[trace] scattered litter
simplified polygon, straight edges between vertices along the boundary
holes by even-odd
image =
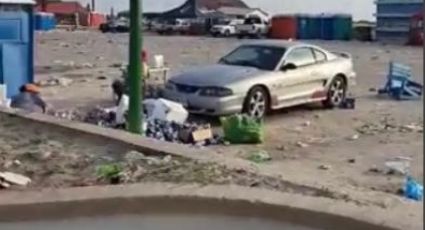
[[[207,125],[201,126],[196,125],[190,126],[187,125],[182,128],[179,132],[179,136],[180,140],[184,143],[198,143],[203,142],[212,138],[213,138],[213,134],[211,128],[211,127],[208,123]],[[202,146],[204,145],[206,144],[202,144]]]
[[[130,162],[135,161],[137,161],[145,159],[147,157],[144,154],[136,151],[131,151],[125,154],[125,159]]]
[[[156,119],[147,121],[147,126],[145,132],[146,137],[153,138],[158,140],[176,143],[193,144],[198,146],[202,146],[215,145],[223,143],[222,138],[218,135],[213,135],[210,124],[199,125],[201,124],[189,123],[181,124],[174,122],[170,122]]]
[[[105,76],[101,76],[97,77],[97,80],[107,80],[107,77]]]
[[[417,201],[421,201],[423,197],[423,185],[420,184],[416,181],[410,176],[409,175],[406,179],[406,180],[404,188],[404,196],[409,199],[411,199]]]
[[[61,78],[54,79],[56,80],[58,85],[66,87],[72,84],[73,82],[73,80],[68,78],[61,77]]]
[[[17,160],[12,160],[14,161],[6,161],[3,165],[4,168],[7,169],[8,169],[14,166],[20,166],[22,165],[21,161]]]
[[[286,151],[287,147],[286,149],[286,146],[282,145],[280,145],[276,147],[277,150],[282,151]]]
[[[263,150],[255,152],[254,152],[250,154],[247,158],[249,160],[256,163],[263,163],[272,160],[271,156],[265,151]]]
[[[232,115],[234,116],[224,117],[220,118],[221,123],[223,128],[225,140],[229,141],[230,143],[237,144],[258,144],[264,142],[264,127],[263,122],[251,117],[247,115]]]
[[[350,159],[347,161],[352,164],[356,163],[356,159],[354,158]]]
[[[307,127],[311,126],[311,122],[309,121],[307,121],[303,123],[303,126]]]
[[[349,140],[354,140],[352,141],[357,140],[361,137],[357,134],[352,135],[354,136],[349,137]]]
[[[383,173],[383,170],[378,167],[379,166],[374,165],[367,171],[375,173]]]
[[[305,148],[309,147],[309,145],[300,141],[296,143],[297,146],[301,148]]]
[[[12,184],[21,186],[25,186],[31,183],[31,179],[25,176],[18,174],[17,174],[10,172],[0,172],[0,180],[7,183],[8,184]]]
[[[99,178],[107,181],[111,184],[119,184],[121,181],[122,172],[123,170],[121,165],[117,164],[106,164],[104,165],[98,166],[96,170],[96,173]]]
[[[115,68],[120,68],[125,67],[125,64],[123,63],[113,63],[115,64],[111,64],[110,67]]]
[[[58,85],[66,87],[72,84],[73,82],[73,80],[68,78],[62,77],[58,78],[52,78],[45,80],[38,81],[36,84],[39,86],[43,87],[50,86],[58,86]]]
[[[423,125],[413,124],[409,124],[411,125],[407,125],[401,126],[401,129],[404,130],[411,132],[418,132],[422,133],[423,131]]]
[[[356,100],[355,98],[351,98],[347,97],[341,105],[340,107],[343,109],[355,109],[356,104]]]
[[[8,183],[4,181],[0,180],[0,188],[1,188],[5,189],[10,188],[11,185]]]
[[[388,174],[397,174],[406,175],[409,173],[410,167],[410,162],[411,160],[407,158],[398,158],[385,162],[385,166],[389,169]]]
[[[81,66],[84,68],[93,68],[96,66],[94,64],[90,63],[86,62],[88,63],[83,63]]]
[[[59,46],[66,48],[70,47],[70,44],[62,42],[61,43],[60,41]]]
[[[321,165],[320,167],[319,165],[319,169],[324,170],[330,170],[332,167],[329,165]]]
[[[373,88],[369,88],[369,92],[377,92],[378,90],[379,89]]]

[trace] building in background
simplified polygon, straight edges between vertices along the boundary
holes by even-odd
[[[221,7],[216,10],[218,12],[224,15],[229,18],[236,19],[244,19],[247,17],[253,16],[254,17],[258,17],[264,21],[269,21],[270,17],[269,14],[260,9],[256,8],[238,7],[230,7],[224,6],[226,7]]]
[[[376,0],[377,10],[376,14],[377,22],[376,33],[376,37],[378,41],[387,42],[393,42],[400,43],[404,44],[408,42],[409,38],[409,34],[412,15],[413,16],[418,13],[423,11],[423,0]]]
[[[89,5],[84,7],[77,1],[67,1],[65,2],[57,1],[37,0],[37,11],[41,12],[52,13],[55,15],[56,21],[58,25],[67,26],[73,26],[94,27],[96,28],[106,21],[106,18],[103,14],[97,13],[93,11],[94,7]],[[94,4],[94,1],[91,3]]]

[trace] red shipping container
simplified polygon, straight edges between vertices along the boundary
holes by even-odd
[[[296,39],[297,35],[297,19],[295,15],[280,15],[272,17],[272,21],[271,32],[270,34],[271,38],[280,39]]]
[[[409,44],[412,45],[422,46],[423,44],[424,37],[423,24],[423,13],[418,13],[412,17],[411,22],[409,38]]]
[[[102,14],[94,12],[91,12],[89,15],[89,26],[93,28],[97,28],[102,24],[106,22],[106,17]]]

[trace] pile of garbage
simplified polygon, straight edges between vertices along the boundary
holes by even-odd
[[[180,124],[176,122],[171,122],[164,120],[154,119],[156,120],[149,120],[146,127],[145,132],[146,137],[157,139],[163,141],[185,144],[192,144],[198,146],[207,146],[212,145],[223,144],[224,142],[223,138],[218,135],[213,133],[209,124],[205,124],[187,123]]]
[[[182,144],[192,144],[200,147],[204,146],[215,145],[224,143],[223,138],[216,134],[213,134],[212,129],[210,124],[201,124],[192,122],[188,122],[188,112],[182,105],[174,102],[163,99],[148,99],[144,101],[144,122],[143,124],[144,136],[163,141]],[[116,118],[117,116],[124,117],[124,122],[127,115],[128,105],[121,105],[111,108],[105,108],[97,107],[85,113],[77,109],[73,110],[55,111],[51,111],[49,114],[59,118],[87,123],[108,128],[122,129],[126,128],[126,124],[120,124]]]

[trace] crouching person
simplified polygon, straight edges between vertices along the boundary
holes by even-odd
[[[129,98],[127,94],[126,96],[126,91],[125,86],[123,82],[118,80],[113,82],[112,87],[113,93],[116,99],[116,107],[109,109],[109,110],[114,112],[115,114],[115,124],[116,128],[120,128],[125,129],[126,127],[126,117],[129,107]]]
[[[47,106],[43,99],[41,98],[40,93],[40,88],[33,84],[27,84],[20,87],[20,93],[16,96],[12,98],[11,103],[11,107],[14,108],[21,109],[28,112],[37,112],[46,113],[46,108]]]

